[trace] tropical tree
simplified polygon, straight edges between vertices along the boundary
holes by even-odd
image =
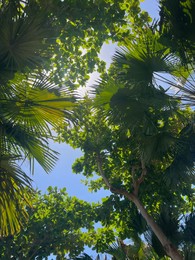
[[[31,180],[21,169],[17,164],[27,158],[31,161],[31,167],[34,159],[38,161],[47,172],[51,170],[57,158],[57,153],[48,148],[48,140],[52,138],[51,128],[67,120],[74,120],[71,111],[75,100],[65,86],[72,88],[79,84],[83,85],[88,78],[88,73],[93,71],[96,64],[100,72],[104,70],[105,64],[99,60],[98,53],[104,41],[109,40],[111,36],[117,40],[121,39],[127,32],[125,25],[127,16],[131,14],[135,21],[148,20],[148,15],[140,14],[139,2],[133,1],[126,6],[126,0],[108,2],[104,1],[86,2],[74,1],[55,1],[17,0],[11,1],[5,0],[0,2],[0,19],[1,25],[0,58],[1,62],[0,75],[0,98],[1,110],[0,114],[1,134],[1,139],[0,143],[1,149],[0,167],[1,171],[1,207],[1,236],[18,231],[21,223],[19,209],[20,202],[23,198],[28,203],[25,186],[30,186]],[[20,214],[26,216],[26,211]],[[81,12],[84,5],[85,9]]]
[[[1,140],[0,144],[1,148],[1,158],[0,162],[1,170],[1,224],[1,234],[5,235],[9,233],[9,230],[12,233],[20,227],[14,223],[17,219],[14,215],[19,216],[18,210],[19,202],[24,197],[25,199],[25,186],[30,187],[31,179],[17,166],[17,162],[20,163],[27,158],[30,160],[32,171],[34,158],[44,169],[47,173],[51,170],[57,158],[57,153],[49,148],[48,144],[48,140],[52,138],[51,127],[61,122],[66,118],[66,120],[71,119],[71,110],[73,107],[73,100],[66,90],[60,98],[54,92],[53,83],[50,82],[42,77],[38,78],[38,76],[26,79],[21,75],[16,74],[14,79],[9,81],[6,85],[7,89],[5,92],[1,92],[0,98],[1,102],[1,111],[0,115],[1,121]],[[8,205],[13,202],[18,205],[15,209],[14,206],[10,207],[10,212]],[[10,229],[6,225],[6,219],[9,221]],[[19,200],[14,200],[19,197]],[[9,216],[5,217],[7,213]]]
[[[19,56],[26,64],[31,65],[36,61],[40,67],[40,59],[42,62],[42,69],[49,71],[55,71],[55,79],[73,86],[77,83],[77,86],[84,85],[85,81],[90,78],[88,74],[92,72],[96,66],[100,72],[104,70],[105,64],[97,56],[104,42],[111,40],[115,42],[119,41],[130,33],[127,24],[130,16],[133,22],[137,26],[142,25],[150,19],[146,12],[142,12],[139,6],[139,1],[132,0],[130,1],[124,0],[114,1],[116,0],[106,1],[89,1],[85,0],[81,3],[79,0],[73,1],[68,0],[66,2],[58,0],[43,1],[31,0],[15,0],[13,1],[5,0],[0,2],[2,27],[1,30],[2,39],[1,44],[1,51],[7,50],[6,40],[12,35],[12,40],[17,40],[17,44],[12,44],[10,49],[15,58]],[[11,61],[1,54],[4,59],[4,66],[11,62]],[[18,60],[19,64],[23,68],[22,62]],[[15,20],[14,25],[9,22]],[[28,55],[28,60],[24,55]],[[19,38],[18,33],[22,34]]]
[[[42,259],[48,257],[52,254],[56,256],[60,259],[65,259],[76,256],[84,250],[84,244],[90,244],[88,237],[93,229],[93,206],[86,202],[73,197],[69,197],[65,189],[58,190],[55,186],[55,188],[49,187],[47,193],[42,195],[39,191],[34,192],[31,197],[33,208],[28,207],[27,212],[28,210],[29,218],[28,223],[23,227],[19,233],[5,237],[0,239],[0,249],[1,259]]]
[[[1,131],[0,147],[1,147],[0,163],[1,173],[1,206],[1,236],[18,231],[23,220],[20,215],[27,217],[24,202],[30,202],[26,187],[30,187],[31,183],[31,179],[22,171],[17,162],[20,162],[26,158],[30,159],[32,163],[35,158],[41,164],[46,171],[49,171],[57,158],[56,153],[48,148],[48,138],[52,138],[50,127],[57,124],[59,120],[63,121],[65,116],[70,119],[70,110],[73,105],[73,100],[67,91],[63,91],[62,97],[59,99],[60,91],[53,81],[51,76],[45,74],[43,70],[43,64],[52,53],[48,50],[53,41],[51,31],[46,27],[47,21],[45,21],[40,13],[36,15],[32,16],[32,11],[27,4],[27,2],[13,1],[2,1],[0,10],[1,32],[0,54],[1,64],[0,75],[1,81],[0,85],[1,91],[0,97],[1,107],[0,119]]]
[[[173,207],[177,207],[179,216],[193,210],[191,199],[194,193],[192,185],[194,181],[194,143],[193,114],[189,109],[181,110],[179,101],[168,93],[162,83],[167,74],[175,76],[181,65],[180,61],[170,51],[166,46],[159,42],[159,33],[151,28],[146,28],[143,34],[139,35],[134,41],[126,40],[126,46],[117,52],[114,57],[114,62],[108,74],[103,77],[96,89],[95,105],[97,110],[91,109],[89,104],[78,112],[79,125],[72,127],[66,127],[63,135],[65,140],[73,146],[81,148],[84,153],[83,157],[77,160],[73,167],[74,172],[80,172],[89,178],[94,172],[101,177],[96,181],[91,181],[91,188],[96,190],[103,186],[116,195],[114,199],[118,200],[119,205],[124,199],[135,205],[162,245],[165,254],[173,259],[184,259],[181,253],[173,244],[173,238],[157,222],[157,216],[166,204],[174,215]],[[112,209],[116,215],[119,209],[114,207]]]

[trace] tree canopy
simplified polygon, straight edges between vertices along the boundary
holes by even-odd
[[[155,236],[159,239],[158,246],[162,248],[156,250],[160,257],[167,255],[174,259],[183,259],[181,251],[185,252],[183,235],[178,235],[180,239],[173,238],[179,231],[179,217],[193,213],[194,181],[194,148],[193,111],[189,108],[184,109],[181,105],[181,98],[175,97],[169,87],[177,89],[177,82],[188,77],[193,77],[193,71],[186,66],[193,64],[193,59],[187,59],[185,65],[183,58],[179,52],[174,52],[170,47],[163,44],[161,34],[155,24],[144,28],[134,40],[126,39],[122,48],[117,51],[113,59],[113,63],[108,73],[103,75],[95,90],[95,96],[94,101],[86,100],[78,111],[79,124],[74,127],[65,127],[64,140],[73,146],[82,149],[84,155],[74,163],[73,170],[77,173],[81,173],[90,178],[95,173],[101,177],[97,180],[89,183],[91,190],[97,190],[103,186],[116,195],[111,198],[119,204],[125,200],[130,201],[129,210],[125,218],[125,225],[129,214],[130,219],[135,217],[130,209],[132,203],[136,206],[154,235],[151,239],[155,242]],[[119,221],[114,226],[119,228],[122,217],[117,215],[119,208],[114,204],[107,216],[102,219],[104,225],[110,224],[112,213]],[[146,229],[141,229],[140,234],[146,233]],[[164,86],[163,82],[168,83],[168,89]],[[135,232],[139,233],[137,229],[132,228]],[[120,214],[125,214],[123,209]],[[188,55],[188,49],[184,52]]]
[[[69,120],[74,122],[75,118],[72,113],[75,102],[72,91],[76,86],[84,84],[95,67],[102,72],[105,67],[103,62],[99,60],[98,55],[100,48],[105,41],[111,39],[118,41],[127,33],[126,24],[127,16],[131,14],[134,19],[141,22],[148,19],[147,15],[140,11],[139,2],[133,1],[129,3],[125,1],[81,1],[58,1],[16,0],[12,1],[6,0],[0,2],[0,15],[1,27],[0,56],[1,61],[0,76],[1,80],[0,89],[1,113],[0,117],[1,131],[1,193],[1,235],[7,235],[19,230],[20,224],[18,203],[23,197],[27,198],[24,186],[30,186],[31,180],[20,168],[18,162],[29,158],[33,170],[33,161],[37,160],[46,172],[50,171],[58,157],[57,153],[49,148],[49,140],[53,138],[51,128],[56,127]]]
[[[192,31],[194,23],[194,1],[160,1],[160,20],[152,23],[147,13],[140,10],[139,1],[116,0],[94,1],[40,1],[36,0],[10,1],[5,0],[0,2],[0,20],[2,24],[1,30],[0,53],[1,64],[0,73],[1,82],[0,103],[1,145],[0,168],[1,173],[0,194],[1,255],[6,258],[10,257],[31,259],[47,257],[52,253],[63,259],[68,251],[74,257],[82,251],[85,243],[100,252],[106,251],[118,236],[120,241],[131,239],[132,243],[129,247],[132,256],[141,259],[139,253],[143,251],[146,243],[155,257],[170,257],[175,260],[194,258],[194,188],[195,182],[194,175],[195,143],[194,120],[194,101],[194,37]],[[86,183],[90,190],[97,192],[101,188],[110,190],[111,194],[102,200],[101,204],[91,205],[76,198],[69,198],[65,191],[50,188],[45,195],[35,194],[31,187],[31,179],[21,169],[18,162],[28,158],[33,169],[33,160],[38,161],[45,171],[49,172],[57,159],[57,153],[49,148],[49,140],[53,139],[53,128],[58,134],[57,139],[81,150],[84,154],[73,163],[73,172],[83,174],[87,179]],[[90,96],[78,100],[73,91],[76,87],[84,85],[90,74],[94,69],[102,73],[99,82],[94,86]],[[120,47],[116,52],[109,70],[105,71],[105,64],[99,59],[98,54],[103,43],[110,40],[117,42]],[[101,228],[94,229],[94,223],[101,223]],[[7,242],[11,251],[7,252]],[[22,228],[19,234],[13,234]]]

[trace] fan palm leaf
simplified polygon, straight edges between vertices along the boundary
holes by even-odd
[[[21,156],[23,155],[25,157],[33,159],[33,158],[37,160],[44,169],[46,172],[50,171],[53,167],[57,158],[57,153],[54,151],[48,148],[48,144],[47,140],[44,139],[44,137],[37,136],[33,133],[27,131],[27,129],[22,126],[4,122],[2,126],[3,135],[1,139],[1,145],[4,149],[3,150],[7,152],[7,151],[12,152]]]
[[[138,38],[133,42],[126,42],[126,46],[116,52],[113,59],[113,72],[111,68],[110,79],[101,81],[96,89],[97,95],[94,102],[95,106],[99,107],[103,106],[107,108],[106,118],[110,120],[110,122],[121,126],[121,128],[129,129],[132,135],[139,133],[140,150],[146,162],[164,157],[172,146],[176,145],[177,133],[171,133],[169,122],[169,118],[180,117],[178,110],[180,104],[178,99],[169,95],[171,94],[159,85],[163,82],[158,79],[162,80],[167,77],[162,74],[167,73],[176,77],[176,72],[180,68],[180,64],[179,60],[171,54],[169,49],[163,46],[159,41],[159,33],[149,28]],[[166,83],[172,86],[177,86],[168,79]]]
[[[109,83],[105,81],[100,82],[99,86],[97,89],[98,96],[95,101],[102,105],[105,101],[110,103],[113,112],[116,108],[117,110],[116,114],[120,114],[118,117],[120,118],[121,114],[127,115],[125,119],[124,118],[120,121],[127,121],[132,122],[132,126],[138,121],[142,122],[147,119],[149,110],[154,109],[158,110],[162,109],[165,110],[169,109],[169,111],[178,103],[170,97],[163,88],[159,85],[159,81],[155,80],[158,74],[167,73],[173,73],[178,67],[178,61],[170,54],[169,49],[159,43],[159,35],[149,28],[147,31],[133,42],[129,42],[127,41],[125,46],[117,51],[113,58],[113,65],[115,72],[115,79],[113,76]]]
[[[47,172],[51,170],[57,158],[55,152],[48,148],[48,143],[47,139],[52,138],[51,127],[55,127],[69,119],[72,119],[72,109],[74,106],[74,99],[66,89],[61,90],[62,93],[56,93],[57,90],[55,86],[48,77],[34,75],[26,79],[25,76],[20,75],[16,75],[14,79],[10,81],[7,87],[8,90],[0,96],[1,105],[2,109],[0,114],[2,138],[4,139],[4,146],[8,149],[13,148],[14,152],[18,151],[21,156],[21,152],[26,156],[30,158],[35,158],[43,167]],[[4,86],[1,87],[4,91]]]
[[[23,221],[27,216],[25,209],[21,204],[25,197],[29,196],[25,188],[30,186],[30,179],[25,175],[17,165],[17,161],[23,159],[28,158],[32,162],[35,158],[47,173],[52,169],[57,159],[57,153],[48,147],[48,138],[52,138],[51,127],[56,126],[60,123],[72,118],[71,110],[74,105],[74,101],[69,92],[63,89],[61,94],[55,87],[53,83],[46,77],[35,75],[28,78],[16,73],[14,79],[10,81],[5,85],[0,86],[2,90],[0,94],[1,109],[0,114],[0,139],[1,155],[0,159],[1,173],[0,198],[1,216],[0,223],[2,235],[7,235],[18,231]],[[9,160],[5,161],[5,155],[8,155]]]
[[[194,160],[195,148],[195,135],[193,127],[193,123],[189,124],[181,131],[179,136],[175,144],[174,155],[173,153],[174,158],[170,165],[166,170],[165,173],[165,177],[166,183],[174,187],[186,182],[186,179],[190,180],[188,181],[189,185],[193,184],[195,180],[194,177],[194,166],[195,158]]]
[[[188,216],[186,217],[185,224],[185,233],[186,239],[189,239],[189,241],[195,244],[195,212],[193,212]]]
[[[177,52],[184,63],[194,60],[194,56],[195,46],[194,42],[195,40],[194,28],[195,24],[195,5],[194,1],[189,0],[183,1],[178,0],[172,1],[164,0],[160,0],[160,18],[159,25],[161,33],[161,42],[170,47],[173,52]]]
[[[150,252],[148,247],[143,243],[139,237],[135,238],[136,237],[132,238],[132,239],[134,243],[131,245],[126,245],[123,241],[119,240],[111,245],[110,245],[106,251],[108,254],[112,255],[114,260],[125,260],[148,259],[148,257],[152,258],[153,254],[154,253]]]
[[[10,4],[9,4],[1,10],[0,20],[1,24],[0,32],[1,34],[0,51],[0,55],[1,65],[0,74],[6,71],[14,72],[20,70],[24,71],[25,67],[33,68],[37,65],[41,65],[45,59],[45,58],[49,58],[49,53],[47,50],[48,45],[44,44],[48,41],[45,40],[51,38],[51,29],[48,25],[46,28],[46,23],[43,16],[41,12],[37,12],[32,15],[33,7],[29,8],[24,5],[23,12],[15,11],[18,10],[22,10],[22,8],[14,10]]]
[[[113,79],[108,79],[110,80],[100,80],[98,83],[98,85],[94,85],[94,88],[96,90],[92,92],[93,95],[95,93],[96,95],[94,99],[94,104],[97,108],[98,107],[104,106],[108,111],[110,108],[110,102],[112,97],[117,93],[120,88],[124,88],[124,85],[119,82],[115,83],[117,82]]]
[[[44,63],[53,56],[52,45],[56,39],[49,19],[45,19],[45,12],[40,10],[36,1],[19,1],[3,1],[0,5],[0,21],[1,25],[0,58],[1,63],[0,72],[0,147],[1,151],[0,162],[0,225],[1,235],[6,235],[18,230],[22,223],[19,217],[21,212],[21,219],[26,217],[25,208],[22,204],[28,193],[24,188],[30,186],[30,179],[23,173],[18,165],[18,160],[23,160],[27,158],[32,162],[35,160],[48,172],[52,169],[57,158],[57,153],[49,148],[49,139],[53,138],[51,129],[65,123],[67,120],[73,120],[72,111],[75,101],[68,89],[57,86],[53,83],[54,76],[43,67]]]
[[[159,160],[166,156],[168,151],[176,144],[177,140],[177,139],[172,133],[164,131],[161,132],[159,131],[160,132],[152,135],[146,135],[142,138],[142,142],[140,147],[142,152],[143,159],[147,162],[149,162],[152,160]]]
[[[16,74],[13,80],[9,81],[8,87],[9,91],[8,97],[6,100],[2,100],[2,104],[6,113],[6,117],[9,121],[9,117],[16,122],[23,122],[23,124],[29,127],[38,128],[42,125],[44,131],[44,126],[48,131],[47,125],[56,126],[59,122],[59,120],[63,120],[71,118],[71,112],[74,105],[75,100],[72,95],[70,91],[65,87],[58,90],[59,88],[53,81],[51,76],[32,74],[34,75],[28,75],[28,78],[25,78],[25,76]],[[9,107],[11,109],[6,109]]]
[[[173,72],[176,64],[177,64],[177,60],[170,54],[169,49],[165,47],[159,43],[159,37],[158,33],[148,28],[142,35],[133,42],[126,41],[125,47],[123,47],[117,51],[113,58],[114,63],[118,70],[118,78],[124,82],[125,82],[127,87],[132,88],[134,85],[138,87],[145,88],[149,85],[153,85],[155,83],[154,79],[154,73],[168,73]]]
[[[10,155],[1,155],[0,160],[0,228],[0,236],[6,236],[11,233],[12,234],[20,230],[21,226],[27,218],[27,213],[25,209],[26,205],[30,205],[29,188],[27,192],[27,187],[30,188],[31,186],[31,180],[17,165],[15,161],[19,157],[15,157]]]

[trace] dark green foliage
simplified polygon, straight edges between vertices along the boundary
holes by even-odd
[[[165,180],[169,183],[166,183],[170,185],[173,187],[181,187],[185,182],[184,191],[181,190],[181,193],[186,193],[187,195],[187,191],[188,187],[190,190],[190,185],[194,183],[194,169],[195,147],[195,135],[193,127],[193,123],[192,123],[183,128],[176,143],[176,149],[174,152],[174,158],[172,162],[165,172]]]
[[[178,0],[171,1],[167,0],[160,0],[160,20],[159,24],[161,33],[162,33],[161,38],[161,42],[167,46],[171,48],[172,51],[178,53],[182,59],[184,63],[190,61],[194,58],[195,44],[194,46],[195,38],[194,30],[195,24],[195,4],[194,0],[186,0],[182,1]]]

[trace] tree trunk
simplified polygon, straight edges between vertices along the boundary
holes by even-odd
[[[121,189],[118,189],[112,186],[104,173],[102,165],[102,161],[100,156],[98,153],[97,157],[97,161],[99,172],[108,188],[109,188],[111,192],[125,196],[126,198],[134,203],[147,223],[151,228],[154,233],[159,240],[163,247],[167,255],[173,260],[182,260],[184,259],[177,249],[172,243],[166,236],[161,229],[154,220],[148,213],[143,205],[139,199],[137,195],[138,193],[138,189],[137,187],[136,193],[130,193],[125,190]],[[145,167],[142,167],[142,170],[144,170],[144,176],[145,174]],[[142,181],[141,179],[141,182],[139,181],[138,186]]]
[[[161,229],[156,223],[152,217],[150,216],[141,202],[138,198],[138,197],[132,194],[125,194],[126,197],[134,203],[147,223],[151,228],[154,233],[157,237],[161,243],[166,253],[171,259],[176,260],[183,260],[183,258],[181,254],[179,253],[177,249],[172,243],[166,236]]]

